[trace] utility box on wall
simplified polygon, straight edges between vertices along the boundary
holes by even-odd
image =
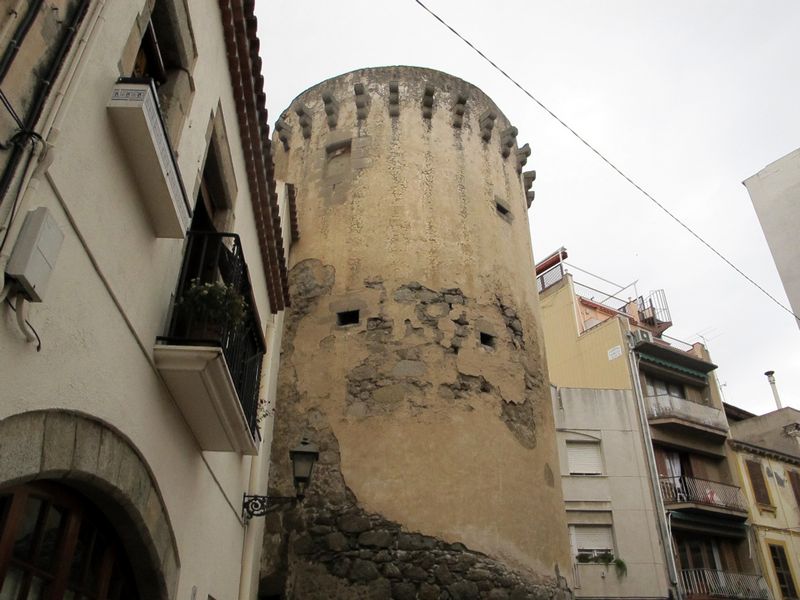
[[[33,302],[41,302],[65,236],[46,207],[40,207],[27,213],[6,269],[6,274],[18,282],[24,294]]]

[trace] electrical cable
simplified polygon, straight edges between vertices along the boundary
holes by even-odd
[[[800,317],[776,298],[723,255],[715,248],[631,178],[627,175],[575,130],[500,67],[485,54],[429,8],[420,0],[413,0],[422,8],[460,39],[503,76],[532,100],[610,167],[701,243],[741,276],[794,318],[800,321]]]
[[[7,110],[20,129],[25,129],[24,123],[3,91],[0,88],[0,100]]]
[[[36,351],[40,352],[42,348],[42,342],[40,337],[38,333],[35,329],[26,318],[23,322],[28,326],[35,337],[37,342],[37,346]],[[5,301],[15,314],[17,310],[9,298],[5,298]]]

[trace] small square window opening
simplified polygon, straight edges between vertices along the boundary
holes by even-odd
[[[496,202],[496,209],[497,211],[501,216],[508,217],[510,216],[510,212],[508,208],[498,202]]]
[[[343,311],[337,313],[337,326],[343,326],[357,324],[360,322],[360,310],[351,310],[349,311]]]
[[[484,332],[480,332],[480,342],[484,347],[491,348],[495,347],[496,340],[495,336]]]

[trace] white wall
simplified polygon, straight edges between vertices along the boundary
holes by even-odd
[[[630,390],[614,390],[559,388],[553,398],[562,482],[569,524],[612,522],[615,545],[615,555],[626,562],[627,576],[618,576],[614,567],[594,564],[576,564],[575,597],[666,597],[668,593],[663,551],[659,539],[656,514],[649,478],[641,432],[638,423],[634,396]],[[582,442],[599,441],[604,465],[603,475],[570,475],[567,460],[566,445],[568,441]]]
[[[749,193],[793,311],[796,315],[800,314],[800,246],[797,242],[797,233],[800,229],[800,148],[772,163],[743,182]],[[800,319],[796,322],[800,328]]]
[[[231,453],[202,453],[153,364],[152,351],[156,336],[163,332],[182,257],[183,241],[155,238],[132,173],[105,109],[119,71],[118,64],[134,23],[145,2],[115,1],[94,4],[81,32],[87,47],[58,114],[51,111],[42,122],[55,120],[58,136],[50,155],[53,164],[35,176],[22,199],[11,238],[12,242],[25,212],[41,205],[49,208],[66,237],[44,301],[31,307],[29,318],[43,340],[41,353],[25,342],[5,305],[0,312],[0,379],[3,385],[0,419],[19,412],[53,408],[74,410],[95,416],[121,432],[139,450],[155,475],[176,537],[181,566],[177,597],[189,599],[196,585],[198,598],[234,599],[238,592],[245,529],[241,521],[241,501],[250,477],[250,458]],[[192,0],[188,4],[199,56],[193,71],[196,91],[177,150],[180,170],[189,194],[204,160],[209,120],[221,102],[237,181],[235,232],[240,233],[263,325],[272,326],[261,255],[259,251],[217,2],[213,0]],[[264,376],[266,382],[277,367],[280,337],[269,331]],[[89,31],[96,10],[102,10],[93,31]],[[71,76],[69,57],[61,79]],[[266,470],[270,457],[263,455],[261,463]],[[274,383],[261,393],[274,393]]]

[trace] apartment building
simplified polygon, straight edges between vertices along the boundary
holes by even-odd
[[[0,116],[0,261],[4,274],[0,324],[0,598],[160,599],[255,599],[263,522],[243,517],[243,492],[258,492],[269,461],[271,410],[286,297],[285,254],[289,225],[282,225],[277,190],[273,181],[253,3],[240,0],[59,0],[4,2],[0,22]]]
[[[748,508],[726,452],[728,429],[714,372],[716,368],[703,344],[685,344],[664,334],[673,323],[663,290],[641,295],[630,289],[611,289],[607,283],[587,285],[575,281],[565,262],[568,253],[563,248],[536,265],[549,377],[556,388],[555,401],[564,492],[573,539],[578,597],[665,597],[670,591],[685,598],[769,598],[769,591],[749,553]],[[596,568],[613,556],[625,560],[628,576]],[[621,509],[634,511],[648,523],[629,528]],[[573,467],[575,461],[592,462],[594,471],[584,474]],[[615,483],[614,477],[627,482],[627,488]]]
[[[762,569],[776,598],[789,599],[797,598],[800,584],[800,411],[789,407],[758,416],[726,404],[726,412],[730,427],[729,453],[742,481],[750,512],[750,520]]]

